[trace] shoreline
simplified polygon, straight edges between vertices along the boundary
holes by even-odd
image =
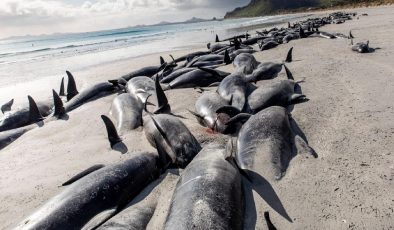
[[[363,9],[371,15],[337,25],[326,25],[322,31],[348,33],[351,29],[357,41],[371,40],[371,47],[382,48],[370,54],[360,54],[350,51],[349,40],[335,39],[310,38],[292,41],[277,48],[254,54],[258,61],[281,62],[290,47],[294,47],[294,62],[287,65],[296,79],[305,81],[302,85],[303,91],[311,101],[296,106],[292,115],[304,132],[310,145],[320,156],[316,159],[310,159],[304,155],[297,156],[292,160],[283,180],[270,185],[293,222],[288,221],[270,207],[263,198],[255,201],[256,211],[249,213],[247,229],[266,229],[263,212],[269,211],[273,223],[280,229],[388,229],[393,225],[394,161],[391,151],[394,147],[392,140],[394,136],[394,92],[393,69],[394,49],[393,6]],[[100,118],[101,114],[108,114],[115,94],[87,103],[69,114],[69,120],[52,122],[30,131],[0,152],[0,217],[1,229],[10,229],[62,189],[59,185],[74,175],[95,164],[118,162],[128,158],[130,154],[121,155],[109,148],[104,127]],[[138,68],[159,63],[159,53],[94,67],[73,73],[80,88],[91,83],[114,78]],[[173,113],[187,118],[182,120],[201,143],[216,141],[225,144],[227,137],[206,132],[186,109],[194,110],[194,103],[201,94],[191,88],[166,91]],[[124,135],[124,141],[132,152],[152,151],[141,128]],[[158,209],[163,211],[154,215],[156,223],[162,223],[169,205],[169,199],[176,183],[172,182],[169,191],[164,193]],[[18,92],[25,98],[27,93],[36,93],[39,99],[42,86],[36,85],[35,89],[22,90]],[[48,83],[44,87],[59,87],[61,76]],[[232,65],[218,68],[229,73],[234,71]],[[194,51],[186,49],[172,53],[180,55]],[[1,92],[0,98],[15,92],[17,88],[6,92]],[[277,79],[284,79],[286,74],[282,71]],[[170,52],[161,53],[167,61]],[[256,220],[253,227],[253,216]]]
[[[202,50],[206,50],[206,43],[214,41],[215,35],[213,32],[211,40],[201,41],[197,44],[181,44],[173,49],[175,50],[154,52],[128,57],[108,61],[103,63],[91,65],[84,67],[75,69],[71,66],[65,66],[63,70],[54,75],[44,77],[37,79],[27,79],[26,81],[0,86],[0,99],[5,100],[0,102],[0,104],[10,100],[10,94],[14,99],[14,108],[27,104],[26,95],[31,95],[36,101],[45,100],[51,97],[51,90],[53,89],[58,90],[62,77],[66,77],[65,71],[67,70],[72,72],[76,78],[76,81],[78,88],[82,88],[88,85],[111,79],[115,79],[121,76],[140,68],[141,65],[135,64],[135,62],[144,62],[145,66],[154,65],[159,65],[159,56],[163,56],[166,61],[170,60],[169,54],[181,56],[187,53]],[[250,26],[226,29],[227,33],[230,33],[234,35],[245,31],[244,29],[250,30],[251,27],[253,32],[258,29],[267,28],[274,25],[283,25],[289,21],[296,21],[308,17],[308,15],[300,14],[299,16],[293,15],[294,17],[289,20],[284,19],[270,23],[265,22],[263,23]],[[102,77],[99,73],[103,73]]]

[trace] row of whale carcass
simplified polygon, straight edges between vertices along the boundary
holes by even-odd
[[[66,188],[21,223],[17,228],[28,229],[89,229],[117,227],[127,229],[145,229],[154,210],[134,210],[133,206],[125,209],[130,201],[169,167],[185,168],[178,182],[164,228],[169,229],[242,229],[244,216],[241,173],[252,182],[256,175],[263,176],[269,180],[282,178],[291,159],[296,152],[307,152],[316,157],[316,153],[309,147],[288,111],[291,105],[307,101],[288,68],[282,63],[258,63],[251,54],[251,49],[242,44],[242,36],[236,36],[229,45],[210,44],[211,51],[193,53],[166,63],[162,60],[162,66],[147,67],[124,76],[118,80],[96,85],[79,93],[76,88],[73,76],[68,72],[67,102],[63,105],[63,100],[53,90],[55,110],[44,120],[40,107],[29,97],[30,107],[27,114],[30,124],[24,127],[34,128],[37,124],[66,116],[68,112],[76,108],[91,99],[111,93],[127,90],[114,99],[111,109],[111,115],[115,120],[116,125],[106,116],[101,116],[107,128],[109,141],[114,149],[123,144],[118,132],[122,134],[142,125],[146,136],[151,145],[157,148],[157,153],[146,152],[135,154],[129,159],[114,165],[96,165],[75,176],[63,184]],[[210,144],[202,148],[200,144],[179,118],[173,115],[162,87],[166,89],[213,86],[218,85],[217,92],[204,92],[195,105],[195,111],[190,111],[202,125],[206,126],[217,132],[230,135],[230,139],[226,148],[217,144]],[[270,81],[257,88],[252,82],[275,78],[284,66],[288,80]],[[223,63],[228,64],[232,61],[237,70],[233,75],[213,69]],[[156,97],[156,109],[152,112],[148,111],[149,97]],[[123,212],[132,212],[125,221],[121,217]],[[289,63],[292,58],[292,48],[286,58]],[[8,132],[26,128],[18,127],[4,132]],[[59,95],[64,95],[64,87],[61,88]],[[267,224],[272,228],[272,224],[267,217]],[[219,46],[224,46],[215,51]]]
[[[353,38],[351,33],[347,36],[339,34],[330,34],[325,32],[313,31],[326,24],[331,23],[338,23],[351,18],[354,14],[334,13],[324,18],[316,18],[310,19],[289,25],[288,28],[275,28],[259,32],[256,36],[252,37],[248,34],[237,36],[221,40],[224,41],[230,41],[230,45],[223,43],[208,44],[209,51],[201,51],[189,54],[178,58],[167,64],[162,58],[161,65],[146,67],[123,76],[120,81],[115,81],[100,83],[89,88],[83,91],[79,94],[76,88],[73,78],[70,78],[67,89],[67,102],[65,105],[65,112],[70,111],[99,94],[104,94],[120,88],[125,82],[135,77],[140,76],[152,77],[159,72],[162,71],[160,82],[166,84],[164,89],[171,89],[189,87],[204,87],[219,82],[229,74],[218,70],[213,71],[212,69],[224,64],[235,63],[236,67],[243,66],[243,70],[248,80],[253,81],[264,79],[268,76],[275,76],[274,72],[279,72],[282,68],[281,63],[259,63],[252,61],[246,64],[242,57],[246,56],[246,62],[251,60],[250,56],[255,50],[250,46],[258,43],[262,49],[274,48],[281,43],[289,42],[291,40],[315,36],[330,38],[342,37],[345,38]],[[12,100],[2,106],[1,109],[4,115],[0,120],[0,149],[5,147],[17,138],[33,128],[38,127],[34,123],[42,121],[44,117],[48,116],[53,113],[56,103],[49,101],[38,102],[36,107],[34,100],[30,97],[28,107],[13,111],[10,111],[14,100]],[[364,43],[362,42],[352,46],[353,50],[359,52],[370,52],[369,42]],[[38,107],[38,109],[32,111],[32,116],[29,110]],[[64,95],[64,90],[60,90],[60,96]],[[67,75],[72,75],[68,71]]]

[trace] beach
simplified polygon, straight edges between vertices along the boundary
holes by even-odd
[[[296,106],[291,114],[307,137],[309,144],[318,153],[318,158],[314,159],[306,155],[298,155],[292,160],[284,178],[270,184],[271,189],[264,199],[254,191],[246,196],[255,196],[255,201],[246,203],[245,229],[268,229],[263,216],[265,211],[269,211],[272,221],[278,229],[391,229],[394,225],[394,157],[391,151],[394,147],[394,80],[394,26],[393,6],[351,9],[345,11],[369,14],[342,24],[323,26],[323,31],[347,34],[351,29],[356,42],[369,40],[371,47],[376,49],[374,53],[362,54],[352,52],[348,39],[336,39],[310,38],[291,41],[276,48],[254,54],[257,60],[279,62],[283,61],[288,49],[294,47],[293,62],[288,64],[296,80],[304,80],[301,86],[310,101]],[[69,113],[69,120],[59,120],[28,132],[0,152],[0,229],[11,229],[40,206],[63,189],[60,185],[74,175],[95,164],[107,164],[121,161],[140,151],[154,151],[147,141],[142,127],[122,137],[130,152],[122,155],[110,149],[105,128],[99,115],[108,114],[115,94],[88,103]],[[202,43],[191,48],[153,54],[116,61],[73,72],[80,90],[100,81],[117,78],[134,70],[149,65],[159,65],[159,55],[170,61],[169,53],[176,57],[195,51],[207,49]],[[186,118],[181,119],[202,145],[212,142],[226,143],[227,136],[207,132],[187,110],[194,110],[195,101],[202,95],[196,90],[191,88],[166,91],[173,113]],[[29,94],[38,99],[51,98],[51,89],[59,90],[61,76],[57,78],[43,78],[28,84],[9,86],[0,93],[1,99],[13,96],[20,101]],[[160,229],[167,215],[178,172],[171,172],[176,175],[164,181],[167,185],[158,196],[158,207],[148,229]],[[231,64],[218,69],[229,72],[235,72]],[[273,207],[283,206],[281,214],[275,211]],[[326,15],[332,11],[313,13],[317,16]],[[286,79],[283,70],[277,79]],[[285,213],[291,221],[284,218]],[[215,87],[207,89],[214,91]]]

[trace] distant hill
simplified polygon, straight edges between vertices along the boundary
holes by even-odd
[[[156,25],[170,25],[177,24],[194,23],[210,21],[214,21],[219,20],[221,19],[212,18],[214,19],[205,19],[193,17],[193,18],[190,19],[185,21],[179,22],[171,22],[163,21],[157,24],[153,24]]]
[[[339,6],[369,4],[367,5],[390,4],[394,3],[394,0],[252,0],[247,6],[236,8],[234,11],[226,13],[225,18],[253,17],[258,16],[268,15],[277,13],[312,8],[326,8]]]

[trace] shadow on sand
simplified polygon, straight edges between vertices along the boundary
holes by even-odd
[[[257,213],[255,201],[253,197],[253,190],[257,192],[259,195],[271,208],[288,221],[292,223],[292,219],[291,218],[284,207],[280,199],[271,185],[267,180],[258,174],[251,171],[247,171],[251,178],[253,178],[253,183],[243,177],[243,184],[245,199],[245,211],[244,230],[252,230],[256,229],[257,219]]]

